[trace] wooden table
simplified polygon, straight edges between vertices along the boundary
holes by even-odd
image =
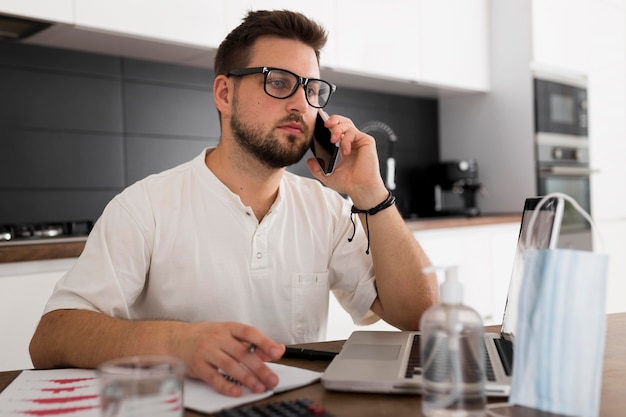
[[[322,405],[330,412],[339,417],[379,417],[383,416],[404,417],[421,417],[421,397],[416,395],[396,395],[345,393],[325,391],[321,385],[317,383],[298,389],[276,395],[261,402],[269,402],[288,399],[308,398]],[[602,393],[600,417],[622,417],[626,415],[626,313],[608,315],[608,324],[602,386]],[[284,359],[281,363],[317,371],[323,371],[328,363],[294,359]],[[515,417],[549,417],[554,415],[518,407],[508,410],[508,415]],[[341,341],[297,345],[308,348],[338,352],[342,345]],[[4,389],[21,371],[0,372],[0,390]],[[206,414],[186,410],[185,417],[202,416]],[[491,403],[501,402],[505,399],[490,399]],[[491,327],[489,331],[498,330]]]

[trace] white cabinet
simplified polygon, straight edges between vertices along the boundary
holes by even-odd
[[[429,85],[464,90],[487,91],[489,87],[488,66],[488,34],[487,23],[488,9],[486,0],[424,0],[408,2],[403,0],[387,0],[382,8],[378,0],[357,1],[348,1],[342,0],[337,2],[337,70],[404,80]]]
[[[226,33],[225,16],[225,1],[186,0],[168,1],[133,0],[110,0],[104,1],[82,0],[74,0],[75,8],[75,22],[77,26],[147,39],[171,42],[190,46],[217,47]]]
[[[532,0],[532,23],[533,57],[536,63],[557,69],[565,69],[569,71],[587,74],[590,62],[589,37],[592,20],[590,10],[596,0]]]
[[[2,351],[0,358],[0,371],[32,368],[28,347],[30,340],[42,314],[45,305],[58,279],[74,265],[76,259],[60,259],[54,260],[11,263],[0,263],[0,328],[3,332]]]
[[[600,171],[591,178],[592,213],[597,220],[626,220],[626,201],[619,197],[624,189],[626,145],[626,105],[626,2],[617,3],[613,1],[595,1],[589,15],[591,34],[589,40],[590,54],[588,80],[589,96],[590,165]]]
[[[421,1],[386,0],[382,6],[379,0],[337,0],[337,26],[335,32],[329,35],[337,39],[337,70],[352,73],[395,78],[405,80],[417,80],[419,76],[420,44],[420,28],[418,21]]]
[[[517,238],[519,231],[519,222],[494,225],[465,227],[414,232],[414,236],[421,244],[434,266],[457,266],[459,279],[464,287],[464,303],[477,310],[486,325],[501,323],[507,293],[512,270]],[[443,275],[439,273],[439,281],[443,282]]]
[[[596,222],[603,240],[604,248],[609,256],[608,285],[607,292],[606,309],[607,313],[626,312],[626,256],[624,256],[626,245],[626,219],[620,220],[600,220]],[[597,243],[596,248],[601,248]]]
[[[0,13],[4,13],[12,15],[36,19],[53,22],[68,23],[73,23],[74,18],[73,9],[74,0],[2,0],[0,3]]]
[[[207,67],[212,67],[212,54],[227,34],[240,23],[248,10],[271,9],[289,9],[301,12],[322,24],[329,33],[328,42],[322,52],[321,62],[324,69],[336,72],[345,85],[351,87],[418,95],[427,90],[429,96],[438,90],[485,91],[489,90],[488,61],[488,0],[388,0],[382,4],[377,0],[320,0],[313,2],[306,0],[181,0],[176,2],[161,0],[116,0],[104,1],[82,0],[4,0],[0,7],[1,12],[67,24],[34,36],[28,42],[37,44]]]
[[[490,86],[489,75],[489,25],[488,20],[489,12],[487,2],[483,0],[422,0],[418,23],[420,30],[417,40],[420,52],[418,78],[420,82],[431,84],[475,91],[488,91]]]

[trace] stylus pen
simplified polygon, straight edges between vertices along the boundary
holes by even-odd
[[[286,350],[282,358],[293,358],[314,360],[323,361],[331,361],[338,353],[333,352],[314,350],[301,348],[291,347],[286,347]]]

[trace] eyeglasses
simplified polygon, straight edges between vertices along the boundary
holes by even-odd
[[[306,99],[309,105],[315,108],[324,108],[328,103],[331,96],[336,90],[336,86],[321,79],[305,78],[287,70],[269,67],[255,67],[251,68],[246,68],[236,69],[229,72],[228,76],[242,76],[262,73],[264,76],[264,92],[273,98],[284,99],[291,97],[297,90],[300,85],[304,86]]]

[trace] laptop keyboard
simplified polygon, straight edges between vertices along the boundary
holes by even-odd
[[[420,338],[420,334],[415,334],[413,337],[413,341],[412,343],[406,370],[405,374],[405,378],[412,378],[417,375],[421,375],[422,371],[421,366]]]
[[[487,347],[485,342],[484,354],[485,356],[485,376],[487,381],[495,381],[496,379],[495,374],[491,360],[489,355],[487,351]]]
[[[422,374],[421,362],[420,339],[420,333],[413,336],[409,357],[405,374],[405,378],[411,379]],[[512,351],[510,342],[503,339],[505,343],[498,343],[502,339],[495,339],[496,345],[502,359],[503,364],[509,364],[513,362],[508,362],[507,358],[512,358]],[[485,360],[485,376],[488,381],[495,381],[496,379],[492,364],[487,352],[486,346],[484,350]],[[504,365],[506,374],[511,376],[511,366]],[[509,353],[505,353],[501,352],[501,348],[504,352],[508,350]]]

